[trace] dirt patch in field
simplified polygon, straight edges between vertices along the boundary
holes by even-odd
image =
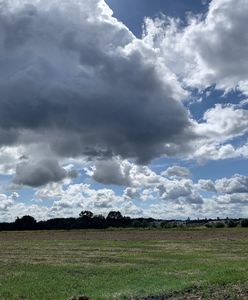
[[[20,232],[0,232],[0,241],[25,240],[94,240],[115,240],[119,241],[126,240],[134,240],[132,241],[141,240],[139,241],[146,240],[211,240],[215,239],[230,240],[244,240],[248,239],[248,230],[242,231],[234,231],[230,229],[209,229],[202,229],[198,230],[167,230],[161,231],[157,230],[122,230],[118,231],[100,230],[97,231],[87,230],[59,231],[42,231],[36,232],[32,231]]]
[[[125,298],[122,300],[179,300],[214,300],[212,299],[219,300],[232,300],[230,299],[248,300],[248,288],[245,289],[238,286],[227,287],[223,286],[224,287],[212,287],[205,291],[205,293],[202,292],[199,287],[197,288],[188,289],[182,292],[174,292],[166,295],[158,296],[139,297],[129,298],[130,299]],[[73,297],[68,300],[91,300],[87,297],[84,296],[80,297]]]
[[[216,287],[218,288],[212,287],[204,293],[198,288],[196,289],[189,289],[183,292],[176,292],[169,294],[161,296],[154,296],[139,298],[132,298],[128,300],[214,300],[212,299],[219,300],[227,300],[232,299],[247,300],[248,298],[248,289],[243,289],[237,286],[231,286],[233,287],[228,286],[230,287]]]

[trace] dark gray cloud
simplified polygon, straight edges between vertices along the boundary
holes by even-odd
[[[109,160],[99,161],[95,164],[95,168],[92,177],[95,181],[105,184],[125,185],[128,186],[131,184],[131,180],[129,172],[131,168],[131,166],[127,165],[121,165],[119,161],[114,159],[113,160]]]
[[[190,124],[187,113],[179,100],[183,93],[175,78],[169,71],[161,70],[155,51],[133,36],[127,28],[111,16],[111,12],[102,0],[88,0],[76,2],[59,2],[54,0],[48,3],[32,1],[14,2],[9,7],[3,5],[0,14],[0,145],[36,143],[37,141],[49,144],[54,153],[65,157],[83,155],[90,157],[109,157],[119,155],[125,158],[133,158],[143,164],[153,158],[165,154],[172,155],[180,151],[188,137]],[[12,3],[6,0],[2,3]]]
[[[77,177],[75,171],[67,171],[59,165],[56,159],[49,158],[38,161],[33,162],[31,161],[27,161],[23,162],[18,165],[16,170],[16,174],[13,180],[14,183],[18,185],[24,185],[34,187],[38,187],[46,184],[50,182],[57,182],[62,180],[66,178],[66,177],[73,178]]]

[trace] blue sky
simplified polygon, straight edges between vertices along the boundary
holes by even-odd
[[[148,0],[109,0],[105,2],[107,2],[114,12],[114,16],[123,22],[135,35],[140,37],[142,35],[142,31],[143,21],[145,17],[151,17],[151,18],[159,16],[162,13],[169,16],[179,18],[184,21],[188,13],[195,13],[193,14],[205,13],[207,10],[207,5],[208,1],[194,0],[189,0],[185,1],[179,0],[170,1],[166,0],[156,0],[152,1]]]
[[[25,0],[21,3],[14,2],[0,11],[0,20],[5,26],[0,35],[0,46],[3,52],[0,61],[0,149],[0,220],[13,220],[18,216],[29,214],[39,219],[68,216],[77,216],[81,210],[89,209],[96,213],[106,214],[111,210],[120,210],[124,215],[164,218],[199,218],[223,216],[244,217],[248,215],[248,87],[247,38],[243,28],[247,27],[248,0],[242,1],[242,9],[231,0],[173,0],[85,0],[61,4],[58,0],[52,0],[48,6],[42,1]]]

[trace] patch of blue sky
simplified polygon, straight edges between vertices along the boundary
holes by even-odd
[[[114,13],[114,16],[124,23],[137,37],[142,37],[142,29],[143,21],[145,17],[149,17],[153,18],[157,16],[161,13],[168,16],[179,18],[184,22],[187,18],[188,13],[198,14],[207,12],[209,0],[202,1],[200,0],[188,0],[186,1],[178,0],[119,0],[106,0],[106,3],[110,6]]]
[[[212,108],[217,104],[226,105],[230,104],[235,105],[239,105],[242,100],[247,98],[244,95],[237,91],[229,91],[231,92],[225,94],[224,91],[219,90],[215,89],[213,86],[206,89],[206,90],[201,93],[194,91],[191,96],[191,101],[185,103],[186,106],[189,110],[193,118],[199,121],[201,121],[202,118],[204,114],[207,110]]]
[[[215,161],[216,160],[210,161],[206,161],[205,163],[201,164],[193,160],[185,160],[175,159],[161,158],[151,163],[149,167],[155,172],[159,174],[164,171],[169,167],[173,165],[177,165],[188,168],[190,170],[192,177],[191,177],[194,182],[196,182],[201,179],[210,179],[214,180],[226,177],[228,178],[233,176],[235,173],[248,176],[248,164],[246,159],[240,158],[234,158]],[[242,140],[242,138],[239,139]]]
[[[7,175],[0,175],[0,180],[1,184],[8,183],[9,183],[9,182],[12,177],[13,176]]]
[[[231,177],[235,174],[248,175],[248,164],[246,160],[240,158],[237,158],[233,159],[229,159],[214,161],[208,161],[205,165],[201,165],[195,164],[192,168],[191,170],[193,175],[193,180],[196,181],[200,179],[209,179],[214,180],[226,177],[226,178],[230,178]]]
[[[19,194],[19,198],[15,201],[23,203],[26,205],[32,205],[39,204],[39,206],[50,207],[52,207],[53,204],[55,199],[49,198],[44,199],[40,199],[35,195],[36,189],[35,189],[31,187],[25,187],[25,186],[18,189],[16,189],[15,192],[17,192]],[[14,192],[12,191],[10,191],[8,192],[4,193],[9,196]]]
[[[19,189],[14,190],[19,194],[20,198],[19,199],[22,203],[29,204],[34,204],[32,200],[33,199],[35,198],[35,190],[33,188],[29,187],[23,187]]]
[[[190,168],[190,167],[192,163],[191,161],[182,161],[181,159],[173,158],[161,158],[154,160],[149,166],[155,173],[159,174],[164,171],[169,167],[173,165],[176,165],[188,168]]]
[[[91,187],[96,190],[107,189],[113,190],[117,196],[118,194],[119,196],[123,194],[124,190],[127,187],[125,186],[119,186],[114,184],[110,184],[108,185],[96,182],[92,179]]]
[[[238,136],[233,139],[231,143],[235,149],[236,148],[241,147],[248,142],[248,133],[246,133],[246,134]]]
[[[205,199],[209,199],[213,198],[216,194],[217,193],[205,191],[201,191],[201,193],[200,193],[203,198]]]

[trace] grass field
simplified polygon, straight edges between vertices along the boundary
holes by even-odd
[[[232,229],[200,229],[190,230],[186,229],[154,230],[118,230],[108,231],[10,232],[0,232],[0,299],[12,300],[17,299],[68,299],[74,295],[86,295],[93,299],[126,299],[137,296],[160,295],[171,294],[171,298],[185,299],[186,292],[188,299],[212,299],[216,298],[223,299],[228,295],[234,299],[247,299],[248,273],[248,230],[240,228]],[[193,298],[196,293],[199,298]]]

